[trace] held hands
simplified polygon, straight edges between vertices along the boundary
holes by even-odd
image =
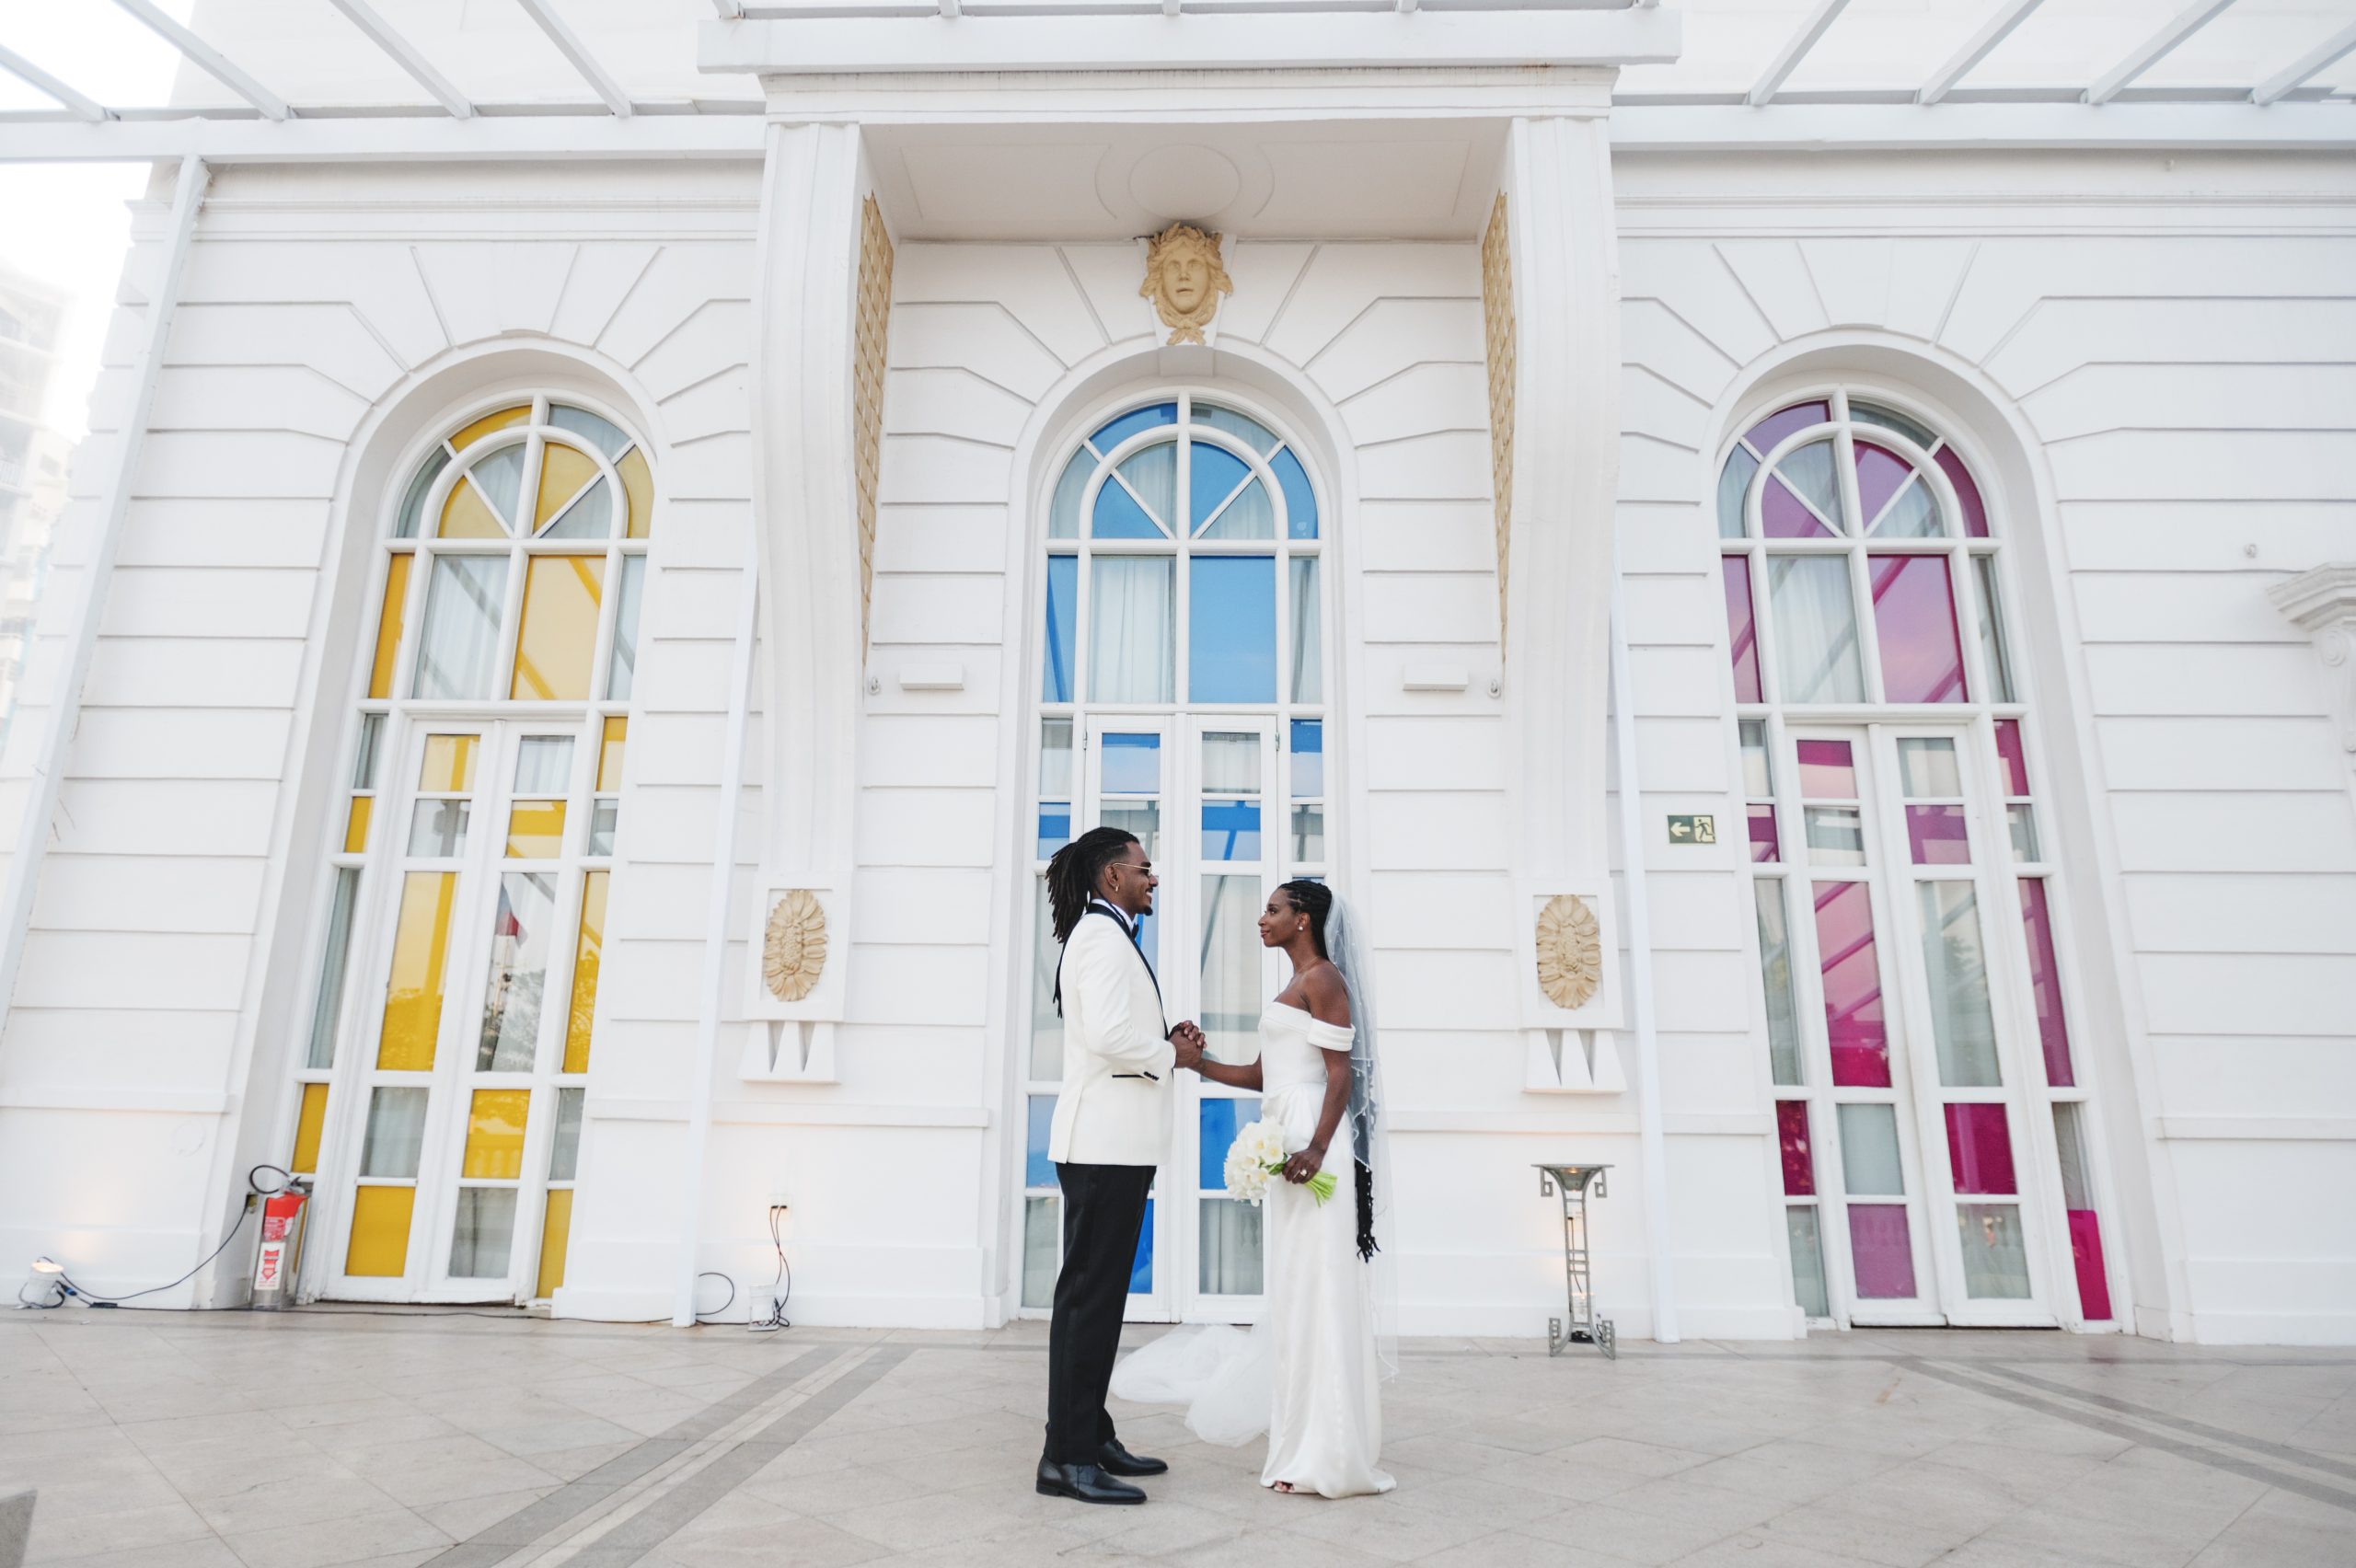
[[[1174,1048],[1174,1066],[1183,1069],[1198,1069],[1205,1054],[1207,1041],[1199,1027],[1192,1021],[1182,1021],[1172,1030],[1169,1037]]]

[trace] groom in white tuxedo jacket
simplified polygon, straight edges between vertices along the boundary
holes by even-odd
[[[1142,946],[1139,923],[1151,912],[1157,880],[1140,843],[1126,832],[1101,826],[1082,835],[1050,859],[1048,882],[1055,931],[1063,943],[1056,996],[1064,1019],[1063,1076],[1048,1138],[1061,1192],[1063,1258],[1055,1293],[1049,1362],[1049,1414],[1036,1491],[1094,1504],[1142,1504],[1146,1493],[1122,1478],[1162,1473],[1166,1462],[1131,1454],[1120,1444],[1103,1403],[1118,1344],[1132,1266],[1155,1169],[1168,1154],[1172,1072],[1200,1061],[1202,1038],[1193,1023],[1167,1026],[1155,975]]]

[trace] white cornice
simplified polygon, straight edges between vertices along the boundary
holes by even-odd
[[[2327,562],[2276,584],[2268,591],[2269,599],[2283,615],[2311,635],[2325,673],[2347,781],[2352,796],[2356,796],[2356,561]]]

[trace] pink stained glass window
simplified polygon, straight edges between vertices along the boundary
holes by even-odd
[[[1832,536],[1830,530],[1779,477],[1770,475],[1761,490],[1761,527],[1765,536],[1773,538],[1817,538]]]
[[[2074,1087],[2074,1076],[2045,881],[2040,878],[2021,878],[2018,882],[2029,962],[2032,997],[2049,1084],[2053,1087]]]
[[[1861,524],[1868,528],[1900,490],[1913,473],[1911,466],[1885,448],[1859,440],[1855,444]]]
[[[1785,436],[1805,428],[1830,421],[1831,416],[1830,404],[1819,400],[1790,406],[1763,419],[1748,432],[1745,438],[1763,460]]]
[[[2112,1316],[2101,1239],[2096,1213],[2090,1209],[2073,1209],[2066,1212],[2083,1319],[2092,1322],[2108,1320]]]
[[[1895,703],[1960,702],[1968,699],[1951,586],[1946,559],[1935,556],[1871,556],[1868,562],[1877,633],[1880,651],[1885,701]]]
[[[1780,844],[1773,806],[1770,804],[1754,803],[1748,806],[1748,828],[1751,860],[1756,863],[1771,863],[1780,860]]]
[[[1891,1084],[1888,1046],[1868,885],[1858,881],[1813,883],[1814,904],[1827,1028],[1834,1084],[1843,1087],[1888,1087]]]
[[[1908,1299],[1917,1295],[1905,1205],[1850,1203],[1847,1207],[1854,1274],[1858,1297],[1872,1299]]]
[[[1807,1103],[1802,1100],[1777,1101],[1776,1109],[1784,1193],[1789,1196],[1804,1196],[1815,1194],[1812,1157],[1809,1137]]]
[[[1801,792],[1805,798],[1826,800],[1856,800],[1856,783],[1853,751],[1849,742],[1803,739],[1795,744],[1800,774]]]
[[[1988,537],[1989,531],[1985,506],[1977,484],[1952,446],[1943,446],[1933,458],[1953,484],[1963,513],[1968,535],[1973,537]]]
[[[1916,865],[1969,864],[1970,858],[1964,807],[1951,804],[1908,804],[1905,809],[1912,861]]]
[[[1723,559],[1724,585],[1737,700],[1747,704],[1762,701],[1757,636],[1748,557],[1731,554]]]
[[[2030,792],[2019,721],[2000,719],[1994,724],[1997,753],[2004,769],[2008,795],[2026,798]]]
[[[1944,1107],[1954,1190],[1960,1194],[2015,1194],[2018,1189],[2004,1104],[1956,1102]]]

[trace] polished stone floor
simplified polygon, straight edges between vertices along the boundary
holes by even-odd
[[[1167,1412],[1127,1412],[1124,1437],[1173,1462],[1144,1509],[1093,1509],[1034,1494],[1045,1377],[1044,1330],[1029,1322],[987,1334],[632,1328],[483,1316],[308,1310],[281,1317],[87,1311],[0,1315],[0,1495],[37,1488],[28,1562],[173,1568],[307,1568],[329,1564],[829,1568],[855,1563],[1311,1568],[1362,1563],[1604,1568],[1665,1563],[1835,1568],[1842,1566],[2356,1564],[2356,1352],[2205,1349],[2047,1333],[1859,1333],[1785,1345],[1625,1343],[1616,1363],[1527,1342],[1412,1341],[1385,1401],[1394,1494],[1344,1502],[1276,1496],[1255,1486],[1259,1450],[1204,1447]]]

